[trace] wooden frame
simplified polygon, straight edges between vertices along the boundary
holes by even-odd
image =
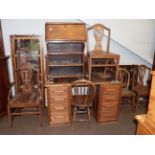
[[[40,78],[41,83],[42,81],[41,88],[41,92],[43,100],[43,106],[45,106],[45,101],[44,84],[44,65],[43,48],[42,43],[41,36],[37,35],[12,35],[10,36],[11,48],[12,61],[13,67],[13,73],[15,85],[15,92],[19,92],[17,91],[18,87],[18,83],[17,70],[18,72],[17,59],[16,48],[15,41],[19,42],[19,43],[24,40],[32,41],[33,40],[37,40],[39,44],[38,48],[39,48],[38,52],[39,52],[37,56],[35,57],[38,57],[38,61],[37,59],[39,65],[40,75],[39,74]]]
[[[84,78],[84,53],[86,46],[87,35],[86,32],[85,24],[81,23],[46,23],[45,27],[45,31],[46,37],[45,35],[47,47],[46,64],[46,81],[49,82],[53,83],[58,82],[71,82],[74,80]]]

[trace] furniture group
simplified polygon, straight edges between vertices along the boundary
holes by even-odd
[[[47,50],[45,68],[44,72],[44,64],[43,51],[41,43],[41,37],[33,35],[13,35],[10,37],[11,41],[12,58],[14,78],[15,97],[11,98],[11,90],[8,107],[8,114],[11,127],[13,116],[29,114],[39,115],[41,120],[41,108],[45,106],[45,102],[47,102],[48,110],[48,116],[49,124],[53,126],[55,125],[73,122],[73,129],[77,120],[77,115],[83,113],[87,114],[90,125],[91,125],[92,114],[98,122],[103,123],[101,122],[117,121],[119,113],[120,102],[125,98],[132,106],[134,113],[138,108],[137,103],[139,103],[139,98],[143,96],[148,97],[149,95],[149,87],[143,87],[148,92],[145,94],[139,94],[139,89],[142,89],[144,77],[146,67],[142,66],[143,68],[141,72],[140,66],[136,65],[130,66],[119,66],[120,55],[110,52],[110,29],[101,24],[97,24],[88,29],[88,31],[93,31],[96,43],[93,51],[87,50],[87,31],[85,23],[46,23],[45,28],[45,37]],[[102,39],[107,38],[107,44],[104,49],[102,43]],[[106,30],[108,35],[108,36],[103,35]],[[134,91],[130,88],[134,85],[135,90]],[[79,121],[83,121],[83,119],[79,119]],[[139,81],[141,82],[139,86],[138,85]],[[46,95],[45,96],[45,90],[46,88]]]

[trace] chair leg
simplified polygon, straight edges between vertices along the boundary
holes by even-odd
[[[136,101],[135,97],[137,96],[133,96],[132,99],[132,112],[134,112],[135,114],[136,108]]]
[[[39,110],[40,114],[39,115],[39,124],[41,128],[42,125],[42,109],[40,105]]]
[[[90,109],[88,107],[88,113],[89,125],[91,129],[92,126],[92,113]]]
[[[136,110],[135,112],[136,114],[139,107],[139,97],[141,96],[137,95],[136,100],[136,109],[135,107]]]
[[[72,127],[73,130],[75,127],[76,114],[76,111],[74,109],[73,114]]]
[[[7,111],[8,109],[8,115],[9,127],[12,128],[13,126],[11,113],[11,110],[8,106]]]

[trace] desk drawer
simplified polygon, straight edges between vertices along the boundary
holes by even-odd
[[[52,96],[48,97],[48,104],[55,104],[59,103],[66,104],[69,102],[67,96]]]
[[[104,101],[100,102],[100,105],[99,106],[104,108],[117,107],[119,106],[119,102],[115,101]]]
[[[67,104],[52,104],[50,105],[49,106],[49,110],[51,113],[55,113],[68,112],[69,111],[68,106]]]
[[[57,123],[55,124],[60,123],[66,123],[70,122],[70,119],[68,113],[51,113],[50,116],[50,123]]]
[[[115,102],[113,101],[118,102],[120,98],[118,95],[114,94],[113,95],[111,94],[105,94],[107,95],[104,94],[100,96],[101,103],[102,102]]]
[[[117,114],[113,115],[103,115],[105,114],[101,115],[98,119],[99,122],[105,122],[116,121],[118,119],[118,115]]]
[[[48,96],[54,96],[59,95],[57,96],[66,95],[67,97],[68,91],[68,87],[62,86],[52,86],[47,89]]]
[[[119,94],[120,90],[120,84],[116,84],[118,85],[114,84],[112,85],[101,85],[100,87],[100,91],[104,94],[110,94],[112,95],[117,94],[115,95]]]

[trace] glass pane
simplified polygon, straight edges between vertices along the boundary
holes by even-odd
[[[39,62],[38,56],[40,52],[39,41],[40,40],[34,39],[19,39],[15,40],[15,52],[17,60],[16,63],[17,61],[17,66],[20,67],[20,65],[24,64],[25,63],[30,63],[36,68],[38,68]]]

